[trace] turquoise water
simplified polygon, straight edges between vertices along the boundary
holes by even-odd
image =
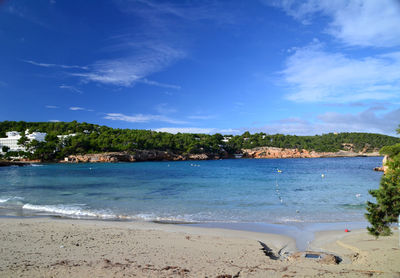
[[[378,157],[363,158],[276,159],[240,159],[207,161],[159,162],[101,164],[46,164],[24,167],[0,167],[0,214],[27,215],[55,215],[76,218],[126,219],[152,221],[253,223],[292,223],[364,221],[365,201],[371,200],[367,190],[378,188],[381,174],[371,169],[381,164],[382,158]]]

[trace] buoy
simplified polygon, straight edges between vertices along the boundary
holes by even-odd
[[[279,169],[278,168],[277,172],[280,173],[283,171]]]
[[[349,231],[351,230],[345,229],[346,234],[347,232],[351,232]]]

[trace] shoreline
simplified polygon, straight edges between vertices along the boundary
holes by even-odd
[[[348,222],[296,222],[278,223],[256,222],[187,222],[171,221],[153,220],[149,221],[118,218],[97,218],[87,218],[85,217],[77,218],[59,215],[41,214],[29,213],[17,215],[11,213],[9,214],[1,214],[0,219],[14,219],[18,220],[31,219],[45,219],[49,221],[53,220],[58,221],[74,221],[86,223],[92,222],[95,223],[129,223],[133,225],[155,225],[161,227],[170,225],[198,229],[219,229],[231,231],[267,234],[281,235],[294,240],[293,248],[297,251],[310,251],[311,242],[315,239],[315,234],[334,231],[343,235],[346,228],[351,231],[356,230],[365,230],[369,223],[365,221],[363,222],[354,221]]]
[[[7,161],[9,160],[0,160],[0,167],[13,166],[28,166],[34,164],[82,164],[91,163],[95,164],[104,163],[127,163],[150,162],[166,162],[199,161],[226,160],[238,160],[269,159],[273,160],[278,159],[303,159],[336,158],[353,158],[376,157],[385,157],[377,153],[366,153],[364,154],[340,155],[324,155],[313,157],[298,157],[294,156],[282,157],[248,157],[234,158],[236,157],[218,158],[196,159],[194,158],[181,160],[167,159],[162,159],[156,160],[152,159],[146,160],[134,160],[136,161],[115,160],[111,161],[105,160],[104,161],[87,159],[88,160],[63,161],[65,160],[53,161],[24,160],[23,161],[17,160]]]
[[[311,250],[325,252],[338,256],[341,260],[340,264],[327,264],[317,260],[297,257],[294,239],[282,234],[232,230],[219,228],[136,222],[58,219],[57,218],[0,218],[1,255],[0,276],[40,277],[44,276],[69,277],[92,277],[96,276],[113,277],[133,276],[146,277],[216,277],[220,275],[232,275],[224,277],[280,277],[317,276],[330,277],[348,275],[355,277],[379,274],[383,277],[392,277],[400,272],[400,266],[397,262],[400,257],[400,250],[398,246],[398,230],[394,231],[394,235],[376,240],[361,230],[355,230],[348,233],[341,231],[317,231],[315,238],[311,243]],[[268,248],[268,253],[262,243]]]

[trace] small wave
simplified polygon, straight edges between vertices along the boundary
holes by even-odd
[[[143,214],[138,214],[134,216],[131,216],[130,219],[136,220],[140,220],[148,222],[170,223],[196,223],[199,221],[195,221],[188,216],[176,216],[178,217],[168,216],[162,217],[151,213],[149,214],[141,213]]]
[[[30,210],[48,214],[73,218],[103,219],[106,220],[133,220],[150,222],[171,223],[193,223],[195,222],[184,218],[166,217],[161,217],[154,214],[123,215],[111,213],[109,212],[84,209],[82,205],[35,205],[27,203],[22,208],[26,210]]]
[[[25,199],[22,197],[14,196],[16,197],[0,197],[0,203],[5,203],[15,201],[19,201]]]
[[[293,218],[285,218],[287,217],[279,219],[278,224],[279,222],[284,223],[288,223],[293,222],[300,223],[304,222],[304,220]]]
[[[31,165],[30,163],[30,166],[35,167],[43,167],[43,165],[39,164],[32,163]]]
[[[79,206],[69,205],[35,205],[27,203],[22,208],[26,210],[30,210],[58,215],[62,215],[67,216],[79,218],[83,217],[94,218],[110,219],[114,218],[118,218],[117,216],[112,214],[93,211],[87,210]]]

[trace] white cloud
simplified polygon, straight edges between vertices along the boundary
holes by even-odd
[[[155,109],[156,111],[161,114],[170,114],[175,113],[178,111],[174,108],[169,107],[167,103],[162,103],[157,105],[156,104]]]
[[[60,122],[60,120],[49,120],[49,122]]]
[[[209,134],[211,133],[216,129],[212,128],[204,128],[186,127],[181,127],[183,128],[175,127],[166,127],[162,128],[159,128],[154,131],[161,132],[165,132],[174,134],[179,133],[188,133],[205,134]]]
[[[121,121],[136,123],[158,122],[164,122],[174,124],[186,124],[187,122],[171,118],[164,115],[139,114],[133,115],[126,115],[119,113],[107,113],[104,119],[114,120]]]
[[[224,134],[238,134],[242,131],[239,129],[234,129],[231,128],[227,129],[221,129],[217,132]]]
[[[192,115],[187,117],[190,119],[199,120],[207,120],[215,118],[215,116],[213,115]]]
[[[49,109],[58,109],[59,107],[58,106],[50,105],[46,105],[45,107]]]
[[[274,3],[285,10],[287,14],[301,21],[305,24],[311,23],[315,15],[322,14],[331,19],[325,31],[345,44],[353,46],[391,47],[400,45],[400,2],[396,0],[339,0],[331,1],[311,0],[305,1],[287,0]],[[268,0],[263,2],[271,3]]]
[[[191,21],[212,20],[217,23],[222,24],[233,24],[237,22],[237,18],[235,18],[233,14],[227,12],[227,10],[223,3],[216,1],[197,1],[184,3],[185,1],[166,2],[142,0],[134,0],[130,1],[118,1],[120,5],[121,11],[135,14],[144,17],[152,24],[167,24],[166,20],[163,20],[163,16],[172,17],[186,21],[186,22]]]
[[[207,128],[187,127],[162,127],[164,128],[159,128],[154,131],[161,132],[165,132],[174,134],[179,133],[185,133],[204,134],[213,134],[217,133],[228,134],[236,134],[240,132],[239,130],[235,129],[227,129]]]
[[[286,67],[282,72],[284,80],[289,86],[289,88],[292,92],[286,96],[289,100],[303,102],[351,102],[365,100],[381,100],[400,96],[399,84],[400,86],[400,52],[395,52],[377,56],[358,59],[350,58],[341,53],[331,53],[324,51],[323,47],[317,40],[310,45],[302,48],[297,48],[293,54],[286,60]]]
[[[71,91],[74,92],[82,94],[83,92],[79,89],[73,86],[67,85],[63,85],[65,84],[59,86],[60,89],[66,89]]]
[[[149,80],[145,78],[138,80],[137,82],[149,85],[154,86],[165,88],[180,90],[181,88],[180,86],[176,85],[169,84],[163,83],[162,83],[155,81]]]
[[[88,70],[88,67],[84,66],[71,65],[53,64],[45,63],[41,63],[30,60],[21,60],[24,62],[37,66],[49,68],[56,68],[71,69],[75,69]]]
[[[168,66],[175,61],[184,57],[185,53],[183,51],[167,46],[169,45],[158,44],[155,42],[149,42],[138,54],[122,58],[98,61],[90,67],[93,69],[84,73],[73,73],[70,75],[82,77],[84,81],[101,83],[127,87],[131,86],[137,82],[141,82],[146,84],[177,89],[179,86],[160,83],[148,80],[144,77],[161,70]]]
[[[86,111],[93,112],[94,110],[81,107],[69,107],[69,110],[76,111]]]
[[[261,131],[272,134],[279,133],[285,134],[306,135],[311,135],[334,132],[366,132],[392,135],[396,135],[396,129],[398,128],[400,116],[400,109],[391,110],[386,112],[381,112],[385,109],[381,107],[371,107],[359,113],[343,113],[329,112],[319,115],[315,118],[308,120],[297,118],[289,118],[274,122],[259,128],[250,128],[249,130],[253,132],[259,132]]]

